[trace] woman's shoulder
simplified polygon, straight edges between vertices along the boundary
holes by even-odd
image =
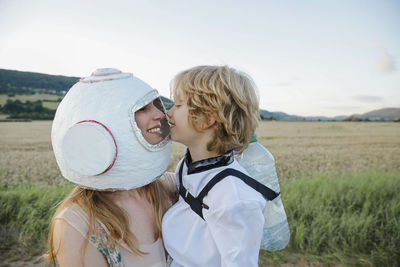
[[[87,241],[88,226],[86,213],[78,204],[73,204],[60,211],[56,218],[55,216],[53,241],[54,247],[57,252],[57,259],[61,266],[82,266],[82,260],[81,251],[85,246],[85,257],[84,255],[85,266],[107,266],[106,262],[104,258],[93,244],[89,242],[84,246]]]
[[[71,226],[75,231],[77,231],[85,238],[86,238],[89,226],[89,223],[88,216],[85,210],[75,203],[73,203],[60,211],[55,218],[55,224],[64,225],[64,227],[61,227],[60,230],[69,231]]]

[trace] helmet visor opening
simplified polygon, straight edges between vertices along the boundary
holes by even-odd
[[[165,146],[169,142],[170,130],[170,126],[167,118],[165,109],[163,104],[158,94],[155,94],[154,91],[152,93],[145,96],[142,100],[137,103],[132,110],[132,123],[136,136],[141,144],[147,149],[152,151],[157,150]]]

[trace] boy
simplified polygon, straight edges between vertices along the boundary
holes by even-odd
[[[242,152],[249,142],[259,120],[258,98],[253,81],[245,74],[227,66],[198,66],[180,73],[173,79],[172,90],[175,100],[175,105],[167,114],[170,119],[172,140],[179,142],[187,146],[187,153],[178,165],[176,174],[180,196],[178,202],[171,207],[163,217],[162,228],[164,244],[169,254],[173,259],[171,266],[247,266],[245,267],[258,266],[258,257],[264,222],[263,211],[266,201],[262,195],[236,177],[229,176],[215,184],[205,197],[198,201],[202,190],[212,178],[225,169],[230,168],[246,173],[234,158],[233,154]]]

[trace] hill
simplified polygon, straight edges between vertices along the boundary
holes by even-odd
[[[376,121],[380,120],[389,121],[398,121],[400,118],[400,108],[382,108],[384,109],[375,110],[361,114],[354,114],[350,116],[337,116],[333,117],[317,116],[302,116],[292,115],[282,112],[272,112],[265,110],[260,109],[260,116],[264,119],[269,120],[267,119],[282,120],[294,120],[317,121],[361,121],[365,120]]]
[[[15,95],[43,93],[47,93],[60,95],[64,95],[79,79],[79,77],[71,77],[59,75],[52,75],[40,73],[18,71],[14,70],[0,69],[0,94],[7,94],[11,96]],[[295,120],[320,121],[365,120],[398,120],[400,117],[400,108],[386,108],[372,111],[362,114],[355,114],[351,116],[338,116],[334,117],[316,116],[304,116],[292,115],[282,112],[273,112],[261,109],[260,111],[260,115],[263,120]],[[161,97],[164,104],[167,109],[172,107],[173,103],[169,98]]]
[[[168,98],[167,98],[163,96],[160,97],[163,103],[165,108],[168,110],[174,105],[174,102]]]
[[[379,119],[381,118],[393,120],[393,119],[400,118],[400,108],[382,108],[384,109],[375,110],[362,114],[361,117],[363,117],[371,119]]]
[[[282,112],[271,112],[266,110],[260,109],[260,115],[262,119],[267,120],[273,119],[274,120],[296,120],[317,121],[337,121],[342,120],[346,117],[341,116],[330,118],[332,117],[318,116],[304,116],[292,115]]]
[[[0,86],[2,89],[2,93],[4,89],[5,90],[9,89],[9,94],[11,89],[14,91],[19,89],[23,89],[27,90],[31,89],[51,92],[56,93],[65,93],[72,85],[76,83],[79,79],[78,77],[71,77],[59,75],[53,75],[31,72],[27,72],[12,70],[0,69]]]
[[[395,120],[396,121],[400,120],[400,108],[385,108],[381,109],[375,110],[361,114],[355,114],[348,117],[344,120],[369,120],[373,121],[384,120],[391,121]]]

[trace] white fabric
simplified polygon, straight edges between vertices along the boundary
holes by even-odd
[[[244,167],[251,177],[280,194],[280,188],[278,178],[275,167],[275,161],[271,153],[267,149],[257,142],[254,142],[249,144],[249,145],[237,159],[240,165]],[[270,251],[276,251],[285,248],[290,240],[290,232],[286,214],[280,195],[275,199],[267,202],[263,212],[265,219],[263,234],[263,238],[261,244],[261,248]]]
[[[153,181],[165,172],[168,166],[171,150],[171,141],[163,142],[154,148],[144,146],[137,138],[133,124],[132,107],[138,108],[137,103],[149,103],[148,96],[159,97],[157,91],[141,80],[128,73],[124,73],[114,69],[101,69],[94,72],[90,77],[84,78],[70,89],[60,104],[57,109],[52,128],[52,144],[56,159],[62,174],[65,178],[74,183],[82,186],[99,190],[126,190],[143,186]],[[111,169],[101,175],[84,175],[85,171],[76,172],[68,164],[64,158],[62,146],[65,135],[77,123],[86,120],[94,120],[104,125],[112,134],[116,142],[118,154],[115,162]],[[84,153],[92,157],[84,157],[78,152],[75,157],[85,165],[91,168],[93,162],[98,161],[97,155],[102,156],[98,153]],[[82,147],[82,149],[90,149],[90,147]]]
[[[76,172],[85,175],[90,176],[97,175],[102,173],[111,166],[115,157],[117,152],[116,149],[115,144],[109,132],[101,125],[93,122],[83,122],[72,126],[66,133],[63,139],[62,145],[63,157],[69,167]]]
[[[258,258],[264,222],[262,211],[266,202],[262,195],[237,178],[229,176],[215,185],[203,201],[209,206],[209,210],[203,209],[204,220],[190,208],[188,204],[180,197],[178,202],[167,211],[163,218],[162,225],[164,244],[167,251],[173,259],[171,266],[210,267],[216,266],[231,267],[247,267],[258,266]],[[198,173],[187,175],[187,167],[185,163],[183,170],[183,185],[192,195],[197,196],[206,184],[218,173],[226,168],[234,168],[246,173],[244,169],[235,161],[229,165]]]

